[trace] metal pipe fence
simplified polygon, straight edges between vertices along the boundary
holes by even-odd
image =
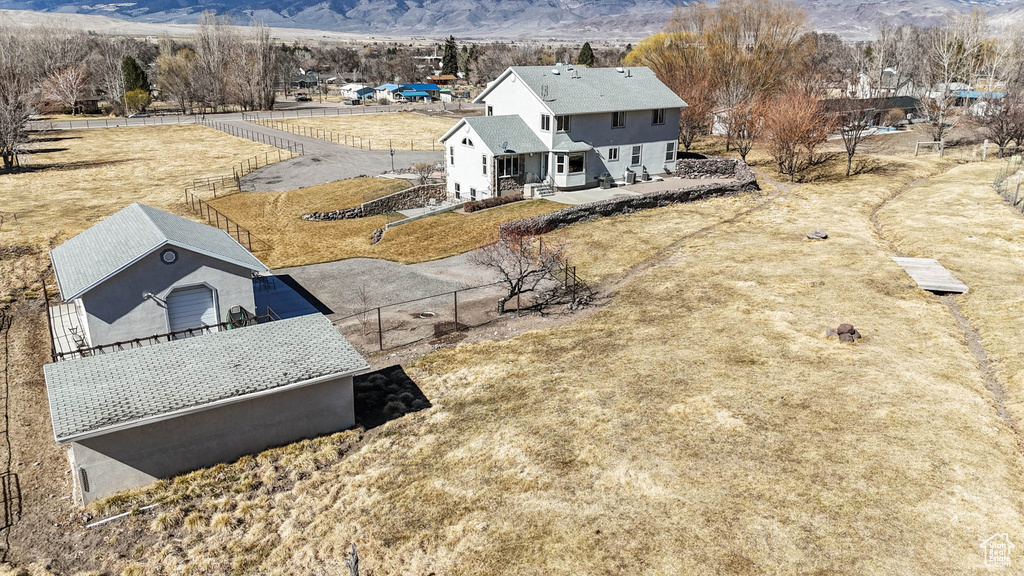
[[[1002,166],[993,181],[993,186],[1000,195],[1014,207],[1024,212],[1024,196],[1021,191],[1022,183],[1024,179],[1024,161],[1019,154],[1008,159],[1004,166]]]
[[[286,150],[295,155],[304,155],[304,149],[303,144],[289,139],[278,137],[237,126],[214,120],[201,119],[196,123],[215,129],[219,130],[234,136],[248,139],[257,142],[274,146],[281,149]]]
[[[254,236],[250,230],[241,226],[221,212],[211,206],[187,187],[185,191],[185,203],[210,225],[225,231],[251,252],[267,250],[271,247],[269,243]]]
[[[414,139],[377,139],[344,133],[335,132],[327,129],[266,119],[253,118],[247,121],[266,127],[302,136],[367,150],[399,150],[422,151],[436,151],[443,150],[440,144],[433,140],[425,141],[418,141]]]

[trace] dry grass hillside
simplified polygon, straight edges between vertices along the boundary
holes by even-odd
[[[407,263],[427,261],[462,253],[495,242],[499,223],[557,210],[565,206],[543,200],[525,201],[467,214],[449,212],[414,221],[390,229],[377,244],[371,244],[372,232],[388,223],[384,215],[356,219],[318,222],[302,220],[301,215],[316,211],[330,211],[359,205],[363,201],[399,191],[409,186],[408,181],[373,178],[359,178],[283,192],[238,193],[214,200],[209,203],[269,244],[270,248],[257,254],[271,269],[357,257],[378,258]]]
[[[913,287],[870,221],[873,210],[913,180],[928,177],[921,194],[950,195],[984,178],[988,167],[955,168],[934,159],[887,158],[887,168],[847,180],[834,177],[795,187],[781,185],[764,195],[689,204],[580,225],[564,230],[582,274],[610,281],[611,303],[576,323],[507,340],[460,345],[428,355],[407,368],[433,406],[354,437],[343,434],[206,470],[94,507],[100,515],[156,501],[161,506],[95,530],[105,544],[87,549],[88,564],[117,573],[186,574],[229,573],[338,574],[351,542],[358,542],[363,574],[744,574],[748,573],[883,574],[986,573],[979,544],[994,533],[1024,534],[1024,464],[1019,433],[1000,419],[960,328],[942,301]],[[1013,246],[1020,219],[981,186],[963,202],[931,202],[929,220],[911,220],[917,202],[908,193],[892,204],[891,226],[908,226],[902,234],[939,228],[982,260]],[[958,297],[968,312],[984,319],[1024,293],[1009,277],[998,295]],[[970,244],[958,213],[976,207],[992,240]],[[865,337],[851,346],[824,337],[825,328],[852,321]],[[1004,354],[996,343],[1003,325],[987,319],[980,326],[995,355]],[[987,274],[981,266],[973,272],[953,265],[969,284]],[[813,243],[803,236],[816,227],[829,231],[830,239]]]

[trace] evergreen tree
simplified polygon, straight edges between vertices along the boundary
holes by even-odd
[[[458,46],[454,36],[450,36],[445,42],[442,63],[441,74],[446,75],[458,75],[459,71],[458,56]]]
[[[589,42],[585,42],[580,51],[577,60],[577,64],[589,67],[594,66],[596,58]]]
[[[130,56],[125,56],[122,65],[122,71],[125,83],[125,93],[140,90],[150,93],[150,84],[146,73],[134,58]]]

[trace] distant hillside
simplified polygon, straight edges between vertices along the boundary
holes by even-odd
[[[0,0],[0,8],[110,16],[139,22],[194,23],[202,10],[210,9],[234,15],[240,22],[256,17],[273,26],[396,36],[437,36],[451,34],[467,37],[517,37],[570,39],[585,36],[592,39],[635,39],[661,29],[677,2],[673,0],[282,0],[147,0],[106,3],[92,3],[87,0]],[[800,0],[816,29],[835,32],[849,39],[872,38],[878,21],[927,25],[939,22],[948,10],[984,9],[997,22],[1024,17],[1024,0]]]

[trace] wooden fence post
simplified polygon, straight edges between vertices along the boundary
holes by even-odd
[[[381,310],[380,306],[377,309],[378,325],[379,343],[379,347],[380,351],[383,351],[383,342],[382,329]]]

